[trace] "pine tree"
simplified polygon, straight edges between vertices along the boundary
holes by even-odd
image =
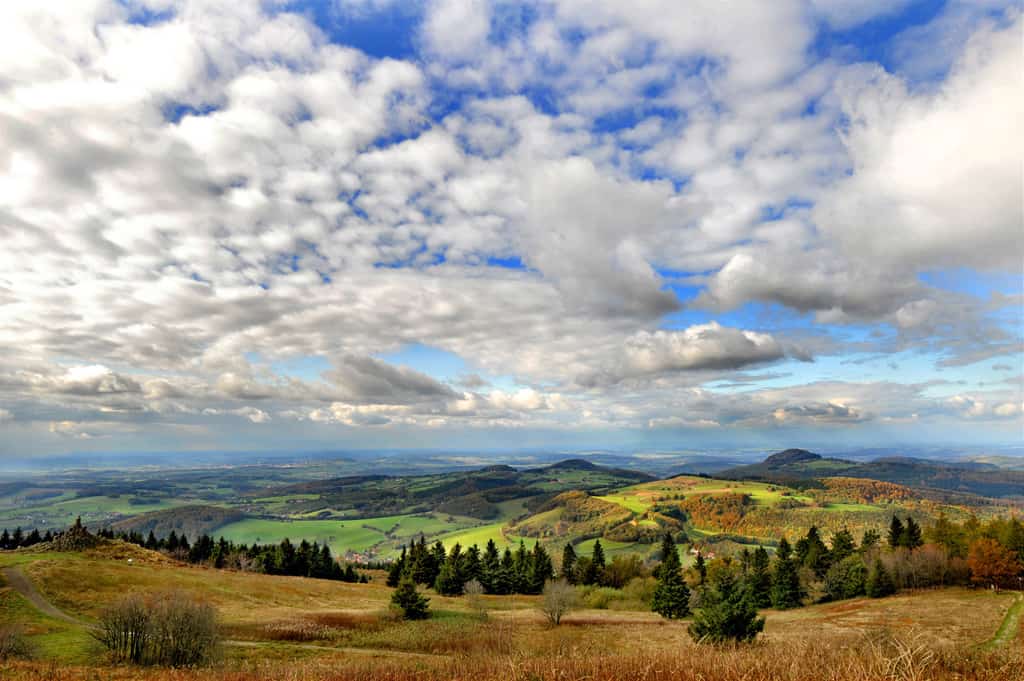
[[[407,553],[406,548],[404,545],[399,558],[391,563],[386,581],[386,586],[393,588],[397,587],[401,577],[407,565]]]
[[[462,594],[464,585],[458,575],[457,570],[451,561],[446,561],[439,571],[433,587],[438,594],[449,596],[457,596]]]
[[[921,527],[908,515],[901,539],[901,545],[912,550],[923,545]]]
[[[691,637],[698,642],[722,643],[727,641],[746,642],[756,637],[764,628],[765,618],[759,616],[749,592],[739,580],[729,571],[725,570],[720,573],[713,588],[708,591],[688,630]]]
[[[410,574],[405,574],[400,580],[398,586],[392,595],[391,602],[402,611],[403,618],[409,620],[426,619],[429,615],[429,599],[418,593],[415,583]]]
[[[878,545],[881,538],[880,534],[875,530],[867,529],[862,536],[861,543],[859,549],[862,553],[868,551]]]
[[[899,518],[894,515],[891,521],[887,539],[890,548],[895,548],[901,546],[902,544],[904,530],[903,525]]]
[[[652,610],[665,618],[674,619],[686,617],[689,613],[689,604],[690,592],[682,577],[678,551],[670,533],[666,533],[662,543],[662,561],[658,569],[657,585],[652,600]]]
[[[466,551],[462,568],[462,577],[464,582],[475,580],[479,581],[481,577],[482,566],[481,559],[481,553],[478,546],[474,544]]]
[[[831,558],[833,563],[837,563],[842,561],[856,552],[856,544],[852,533],[844,527],[833,535],[832,539]]]
[[[11,543],[11,537],[6,527],[1,534],[0,532],[0,550],[4,550],[12,548]]]
[[[789,543],[784,537],[780,542],[778,549],[772,578],[770,598],[773,607],[777,609],[787,609],[801,606],[802,591],[797,568],[793,560]]]
[[[772,580],[769,555],[765,548],[759,546],[752,555],[750,572],[748,576],[748,582],[751,594],[755,604],[759,608],[771,607],[771,594]]]
[[[866,586],[866,594],[870,597],[875,598],[879,598],[894,594],[896,591],[895,585],[890,574],[880,559],[876,558],[875,562],[867,577]]]
[[[805,537],[798,541],[795,548],[797,563],[814,571],[815,575],[820,578],[824,576],[830,563],[829,551],[822,540],[817,527],[812,524]]]
[[[528,593],[535,594],[540,594],[543,590],[546,582],[554,577],[554,569],[550,557],[539,541],[537,541],[531,554],[530,559],[530,568],[528,578]]]
[[[598,538],[595,542],[590,560],[585,573],[581,581],[585,585],[591,585],[600,584],[602,580],[605,566],[605,558],[603,548]]]
[[[501,568],[501,558],[493,539],[489,539],[486,545],[481,561],[481,572],[480,581],[486,593],[491,594],[500,593],[497,591],[499,576],[499,571]]]
[[[707,567],[702,553],[698,550],[695,562],[694,567],[698,575],[698,583],[701,587],[705,584],[707,575]]]
[[[577,560],[577,556],[574,548],[571,543],[567,543],[563,550],[562,560],[560,572],[560,577],[573,585],[576,581],[576,577],[574,569]]]

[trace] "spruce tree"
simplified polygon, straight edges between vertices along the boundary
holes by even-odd
[[[880,598],[894,594],[896,592],[896,588],[891,576],[880,559],[876,558],[875,562],[870,571],[867,577],[866,586],[866,592],[869,597],[874,598]]]
[[[498,575],[501,565],[501,558],[493,539],[489,539],[486,545],[481,561],[481,570],[480,581],[486,593],[491,594],[497,594]]]
[[[698,585],[702,586],[705,584],[707,575],[707,569],[702,552],[698,551],[695,562],[694,567],[698,575]]]
[[[770,598],[773,607],[779,610],[800,607],[802,598],[802,591],[797,568],[792,557],[789,543],[784,537],[780,542],[777,553],[772,580]]]
[[[690,592],[682,577],[678,551],[670,533],[666,533],[662,543],[662,553],[663,559],[658,569],[657,585],[652,600],[652,610],[664,617],[670,619],[676,619],[686,617],[689,613],[689,604]]]
[[[435,591],[439,594],[447,596],[457,596],[463,593],[464,584],[459,577],[455,564],[451,561],[446,561],[439,571],[434,584]]]
[[[392,595],[391,602],[402,611],[403,618],[409,620],[417,620],[429,617],[429,599],[418,593],[415,583],[410,574],[406,573],[400,580],[398,586]]]
[[[480,581],[481,577],[482,566],[481,559],[481,553],[478,546],[474,544],[466,551],[462,567],[462,577],[465,583],[472,580]]]
[[[919,547],[923,544],[921,528],[917,522],[912,518],[908,516],[904,528],[901,539],[901,545],[912,550]]]
[[[600,584],[603,579],[605,564],[605,558],[603,548],[598,538],[595,542],[590,560],[582,579],[583,585],[591,585]]]
[[[721,643],[730,641],[741,642],[752,641],[764,628],[765,618],[758,616],[757,609],[747,589],[730,571],[726,570],[719,574],[713,587],[709,589],[688,630],[691,637],[698,642]]]
[[[878,531],[872,529],[868,529],[863,533],[859,549],[862,553],[868,551],[878,545],[881,537]]]
[[[852,533],[845,527],[835,533],[832,538],[831,557],[833,563],[837,563],[842,561],[856,552],[856,544]]]
[[[530,558],[530,569],[528,579],[529,594],[538,594],[542,593],[546,582],[554,577],[554,569],[550,557],[539,541],[537,540]]]
[[[817,526],[811,525],[805,537],[798,541],[795,548],[795,552],[798,564],[811,569],[819,579],[823,577],[829,566],[830,562],[829,550],[821,539]]]
[[[577,556],[574,548],[571,542],[566,544],[563,550],[562,560],[560,572],[560,577],[565,580],[570,584],[576,583],[576,577],[574,568],[577,560]]]
[[[891,521],[887,538],[890,548],[895,548],[902,545],[904,529],[902,523],[898,517],[894,515]]]
[[[765,548],[760,546],[752,553],[750,573],[747,577],[752,599],[758,608],[771,607],[771,598],[772,576],[770,570],[770,561],[768,552]]]

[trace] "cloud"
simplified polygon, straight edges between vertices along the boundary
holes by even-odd
[[[776,360],[785,356],[782,347],[771,335],[723,327],[716,322],[693,326],[678,332],[668,331],[640,332],[626,340],[625,355],[627,370],[639,374],[648,374],[674,370],[735,369],[751,364]]]
[[[10,411],[6,409],[0,408],[0,423],[14,420],[14,415]]]
[[[837,184],[814,209],[817,221],[850,256],[894,267],[976,267],[981,269],[1014,267],[1024,246],[1020,152],[1024,147],[1024,136],[1018,124],[1024,112],[1024,69],[1019,38],[1024,25],[1019,17],[1003,30],[985,29],[974,36],[939,92],[912,94],[903,82],[877,69],[853,69],[837,85],[851,123],[844,137],[853,165],[851,177]]]
[[[441,397],[455,397],[456,393],[451,388],[424,374],[406,367],[395,367],[383,361],[370,357],[348,356],[341,358],[334,369],[326,373],[325,377],[338,387],[351,401],[365,403],[376,403],[395,404]]]
[[[126,393],[138,393],[141,389],[139,384],[131,378],[120,375],[101,365],[92,365],[88,366],[78,366],[69,368],[64,375],[53,378],[52,387],[56,392],[82,396],[111,395]]]
[[[414,54],[383,59],[335,42],[338,32],[302,4],[203,1],[173,3],[157,20],[142,20],[139,3],[0,4],[0,241],[0,393],[30,438],[108,436],[137,447],[160,435],[234,444],[244,429],[335,442],[332,428],[374,426],[373,444],[425,429],[720,429],[838,428],[887,422],[976,423],[994,429],[1014,426],[1020,391],[978,391],[950,403],[953,380],[977,384],[976,364],[1020,353],[1020,291],[1000,277],[1020,274],[1020,113],[1019,13],[1012,7],[953,2],[933,20],[880,45],[860,45],[856,26],[901,11],[905,3],[782,0],[731,13],[715,3],[536,2],[528,6],[439,0],[411,8],[386,0],[343,0],[324,8],[331,19],[402,15]],[[858,358],[905,352],[951,383],[941,388],[891,384],[892,371]],[[426,362],[400,367],[377,358],[417,343],[457,356],[465,365],[448,372]],[[962,286],[934,283],[957,271],[969,280]],[[820,56],[818,37],[837,41],[833,54]],[[742,370],[772,363],[780,370],[751,376]],[[865,59],[885,53],[893,74]],[[854,352],[860,365],[832,362]]]

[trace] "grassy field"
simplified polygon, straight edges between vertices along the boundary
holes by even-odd
[[[47,619],[9,589],[0,586],[0,617],[24,625],[38,662],[0,662],[0,678],[13,681],[42,678],[78,679],[215,679],[227,681],[388,679],[392,681],[456,679],[477,680],[575,679],[676,681],[700,678],[802,681],[949,679],[1004,681],[1022,670],[1020,624],[1006,625],[1008,611],[1019,602],[1016,594],[963,589],[943,589],[879,599],[859,599],[783,612],[767,611],[767,626],[761,644],[736,650],[696,647],[686,633],[686,622],[669,622],[643,610],[579,610],[569,615],[562,627],[550,628],[536,610],[538,597],[484,597],[490,617],[482,622],[470,614],[466,600],[429,594],[435,618],[422,622],[394,622],[386,616],[390,592],[379,579],[364,585],[241,573],[183,566],[142,550],[126,549],[124,554],[0,554],[0,567],[17,562],[46,598],[69,614],[91,622],[105,606],[127,592],[143,593],[177,589],[215,605],[228,640],[221,663],[209,670],[171,672],[106,666],[85,628]]]

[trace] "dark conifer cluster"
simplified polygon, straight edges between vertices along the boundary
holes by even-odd
[[[23,547],[29,547],[38,544],[52,541],[53,537],[52,532],[48,530],[45,535],[41,535],[37,529],[33,529],[28,534],[24,533],[21,527],[17,527],[12,534],[5,528],[0,535],[0,550],[11,550]]]
[[[540,594],[546,582],[554,576],[554,568],[550,556],[539,541],[529,550],[522,540],[515,552],[507,547],[501,553],[492,539],[482,552],[476,544],[465,550],[457,543],[448,552],[439,540],[430,546],[422,536],[408,548],[403,547],[400,557],[390,565],[387,583],[396,588],[406,574],[416,584],[431,587],[439,594],[453,596],[462,594],[467,582],[477,580],[487,594]]]

